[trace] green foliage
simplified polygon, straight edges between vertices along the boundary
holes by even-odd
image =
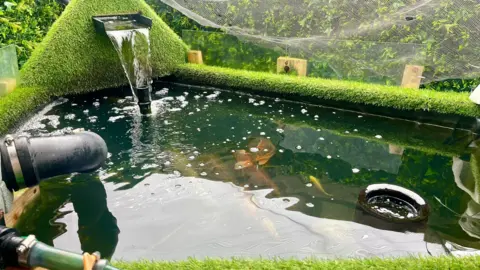
[[[188,64],[179,66],[174,75],[174,79],[184,83],[188,83],[236,89],[246,89],[256,92],[275,93],[280,96],[287,95],[295,95],[309,102],[315,98],[325,100],[342,101],[359,104],[371,105],[402,110],[426,111],[444,114],[450,114],[471,117],[480,117],[480,108],[470,101],[467,93],[439,92],[431,90],[423,90],[409,89],[397,87],[368,84],[359,82],[343,81],[315,78],[304,78],[248,71]]]
[[[62,15],[54,24],[39,47],[34,52],[21,71],[21,83],[26,86],[39,87],[47,89],[56,95],[62,95],[70,93],[77,93],[118,86],[127,84],[127,78],[112,44],[106,36],[98,33],[94,29],[92,19],[93,15],[142,11],[145,16],[152,18],[153,24],[150,34],[153,76],[158,77],[169,74],[177,65],[185,62],[187,47],[175,33],[166,25],[144,1],[129,0],[131,1],[115,0],[102,1],[92,0],[73,0],[66,8]]]
[[[0,1],[0,47],[7,45],[14,44],[17,49],[18,59],[20,68],[25,63],[30,56],[32,52],[43,38],[52,24],[56,20],[63,10],[63,6],[59,4],[56,0],[10,0],[6,1]]]
[[[285,5],[285,1],[274,1],[269,3],[269,10],[263,13],[257,12],[266,8],[261,1],[234,1],[225,4],[225,28],[231,23],[247,31],[251,29],[265,29],[268,36],[303,37],[311,37],[324,32],[325,39],[320,40],[304,41],[300,44],[274,46],[258,39],[220,34],[216,28],[213,33],[205,32],[213,30],[202,26],[175,10],[157,0],[147,0],[161,16],[194,49],[202,50],[206,64],[256,71],[276,72],[276,60],[279,55],[309,59],[308,76],[395,85],[399,85],[405,64],[418,64],[427,66],[425,73],[427,77],[444,78],[454,78],[423,85],[422,87],[438,91],[469,91],[480,82],[476,79],[457,79],[474,77],[476,73],[470,66],[473,57],[480,54],[474,40],[476,30],[472,27],[467,27],[473,19],[478,17],[480,9],[472,2],[463,1],[460,6],[452,0],[442,0],[435,3],[430,9],[428,17],[418,16],[412,21],[406,23],[402,10],[405,6],[405,1],[378,1],[375,11],[358,6],[357,16],[352,16],[349,8],[352,1],[318,2],[304,1],[297,9],[310,11],[306,14],[296,13],[294,8]],[[355,30],[359,23],[364,23],[361,31],[349,31],[343,32],[338,30],[350,26]],[[371,25],[357,19],[365,17],[370,19]],[[446,50],[445,46],[459,49],[456,51]],[[413,5],[419,1],[410,1],[407,5]],[[417,11],[413,10],[407,15],[415,15]],[[182,30],[198,31],[192,34]],[[213,8],[210,16],[216,16]],[[453,74],[448,77],[443,74]]]
[[[182,13],[158,0],[145,0],[155,11],[159,15],[162,20],[168,24],[168,25],[177,35],[182,36],[182,31],[186,29],[189,30],[197,30],[220,31],[217,29],[205,27],[185,16]]]
[[[207,269],[211,270],[236,269],[304,269],[341,270],[374,269],[396,269],[400,270],[413,269],[433,270],[442,269],[476,269],[480,262],[480,256],[468,256],[461,258],[453,256],[445,256],[443,257],[413,257],[390,259],[381,258],[365,259],[324,260],[297,260],[293,259],[287,260],[276,259],[276,260],[259,259],[255,260],[249,259],[214,259],[198,260],[192,259],[184,261],[173,262],[163,261],[146,261],[148,260],[133,262],[115,262],[114,266],[120,269],[128,270],[169,269]]]

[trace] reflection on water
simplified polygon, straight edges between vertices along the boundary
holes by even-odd
[[[125,98],[120,90],[65,100],[39,114],[23,127],[20,132],[35,135],[52,134],[82,128],[96,132],[106,140],[110,153],[106,166],[91,175],[73,175],[42,183],[40,201],[19,220],[19,229],[24,233],[34,233],[43,241],[64,249],[89,251],[100,250],[104,256],[127,259],[149,258],[160,259],[184,259],[188,257],[283,256],[335,258],[341,256],[396,256],[413,254],[434,255],[449,253],[460,255],[480,249],[480,195],[478,191],[478,153],[473,143],[475,136],[469,133],[349,112],[215,90],[157,84],[156,101],[152,104],[153,116],[140,116],[131,97]],[[430,204],[430,215],[426,224],[394,223],[376,218],[359,208],[357,202],[360,193],[368,184],[389,183],[407,188],[421,195]],[[390,197],[375,197],[375,203],[385,208],[390,201]],[[408,204],[399,211],[408,217]]]

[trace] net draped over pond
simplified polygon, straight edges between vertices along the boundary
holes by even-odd
[[[151,116],[140,116],[132,97],[127,97],[119,90],[60,100],[50,105],[25,124],[19,132],[33,136],[63,133],[79,128],[94,131],[105,139],[110,153],[107,163],[100,171],[84,175],[75,174],[42,182],[40,198],[33,212],[27,210],[17,226],[23,234],[34,233],[41,241],[72,251],[100,251],[103,256],[119,259],[185,259],[189,257],[314,257],[324,258],[459,253],[479,249],[480,230],[475,211],[480,203],[475,187],[477,165],[476,152],[468,132],[455,134],[452,130],[339,110],[213,89],[157,84]],[[369,222],[368,217],[358,212],[357,202],[362,188],[375,183],[391,183],[410,189],[424,198],[430,205],[430,214],[427,225],[414,228],[398,227]],[[391,142],[410,142],[410,146],[404,147]]]
[[[151,3],[164,3],[177,10],[196,22],[212,30],[220,29],[224,32],[184,31],[182,38],[194,49],[201,49],[208,57],[207,62],[222,62],[232,58],[243,63],[241,68],[256,69],[258,65],[270,65],[265,60],[271,55],[296,57],[308,60],[309,76],[359,80],[379,83],[400,84],[405,65],[416,65],[425,66],[423,83],[459,78],[466,79],[479,77],[480,4],[476,1],[464,0],[400,0],[378,1],[323,0],[311,1],[289,0],[259,1],[228,0],[212,1],[162,0],[150,0]],[[248,57],[250,63],[242,62],[247,52],[256,54]],[[235,59],[235,55],[243,56]],[[245,43],[252,46],[241,45]]]

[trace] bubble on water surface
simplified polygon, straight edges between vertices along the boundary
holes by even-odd
[[[362,118],[363,116],[362,115],[358,115],[358,118]]]
[[[169,89],[168,88],[164,88],[160,90],[156,92],[155,91],[155,95],[159,96],[163,96],[168,94]]]
[[[74,120],[76,116],[75,114],[68,114],[64,116],[64,119],[69,120]]]
[[[279,152],[282,153],[285,151],[283,149],[279,149]]]
[[[113,116],[109,117],[108,121],[111,122],[115,122],[115,121],[126,117],[124,115],[120,115],[118,116]]]
[[[186,165],[186,167],[191,168],[192,166],[190,163]]]
[[[205,172],[200,173],[201,176],[207,176],[207,173]]]
[[[98,102],[93,102],[93,106],[98,107],[100,106],[100,103]],[[72,105],[73,105],[73,104],[72,103]]]
[[[279,128],[275,130],[279,133],[284,133],[284,130],[280,128]]]
[[[325,139],[326,138],[320,137],[319,140],[324,141]]]
[[[306,186],[308,187],[312,187],[313,186],[312,183],[307,183]]]
[[[382,139],[382,136],[380,135],[376,135],[375,138],[380,139]]]
[[[89,112],[89,110],[87,109],[83,111],[84,114],[88,114]]]
[[[245,183],[244,188],[249,188],[249,186],[250,185],[246,184]]]
[[[260,135],[263,136],[267,134],[265,132],[261,132]]]
[[[169,161],[167,161],[163,164],[166,166],[170,166],[171,164],[171,162]]]
[[[358,132],[358,130],[356,129],[354,129],[354,132]]]
[[[314,204],[312,203],[306,203],[306,206],[310,208],[313,208],[314,206]]]
[[[187,158],[190,160],[194,160],[195,158],[195,156],[191,156]]]
[[[213,100],[217,98],[219,96],[220,92],[221,91],[215,91],[214,93],[206,96],[207,99],[209,100]]]
[[[259,149],[255,147],[251,147],[253,148],[250,148],[250,152],[255,153],[259,151]]]
[[[361,171],[357,168],[353,168],[352,171],[353,173],[357,173]]]
[[[97,116],[90,116],[89,118],[88,116],[88,120],[90,123],[94,123],[97,122],[98,118]]]
[[[298,145],[296,147],[297,150],[301,150],[302,148],[302,146]]]
[[[204,163],[200,163],[199,166],[202,167],[206,165]]]
[[[145,164],[140,168],[143,170],[154,168],[156,168],[160,165],[156,164]]]
[[[306,109],[302,109],[301,112],[302,114],[306,114],[308,111]]]
[[[327,159],[331,159],[332,157],[333,156],[327,155]]]

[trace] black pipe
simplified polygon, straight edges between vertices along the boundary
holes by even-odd
[[[149,85],[148,87],[142,88],[136,88],[135,91],[138,99],[138,103],[140,110],[141,114],[150,114],[151,112],[151,100],[152,102],[151,93],[151,88]]]
[[[108,153],[106,144],[100,136],[91,132],[82,132],[72,134],[57,136],[28,138],[26,137],[18,137],[0,145],[2,178],[10,190],[17,190],[26,187],[31,187],[39,184],[41,180],[56,176],[77,172],[82,173],[94,171],[103,165]]]

